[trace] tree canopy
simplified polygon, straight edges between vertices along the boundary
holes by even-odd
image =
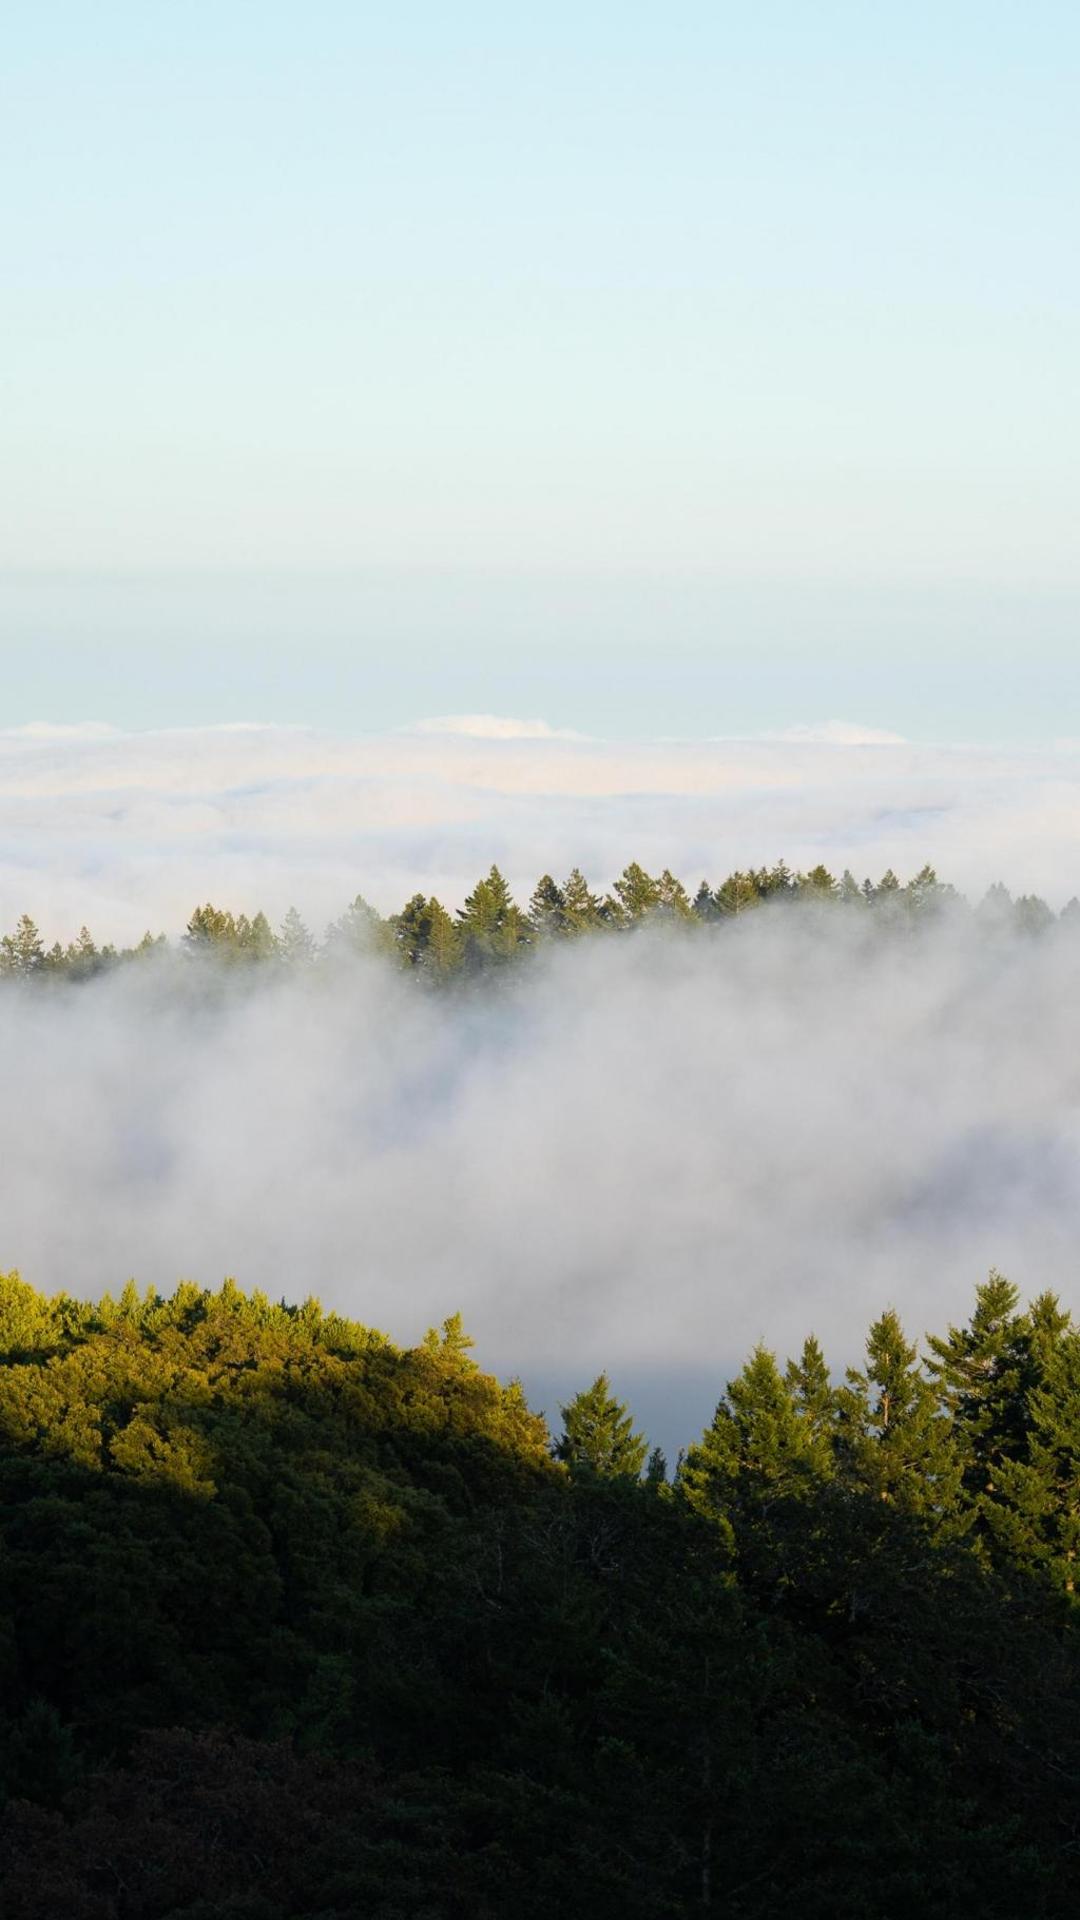
[[[168,1299],[130,1283],[113,1299],[46,1298],[14,1274],[0,1280],[0,1903],[10,1920],[252,1920],[609,1916],[844,1916],[1071,1916],[1080,1897],[1074,1814],[1080,1774],[1080,1607],[1075,1582],[1080,1426],[1080,1331],[1050,1295],[1026,1305],[998,1274],[979,1287],[970,1320],[919,1346],[889,1309],[869,1328],[863,1364],[838,1375],[812,1336],[786,1365],[761,1344],[719,1395],[715,1418],[669,1478],[603,1374],[566,1403],[557,1439],[520,1390],[486,1374],[456,1313],[409,1348],[318,1305],[182,1283]]]

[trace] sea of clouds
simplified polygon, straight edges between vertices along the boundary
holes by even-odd
[[[631,860],[678,873],[690,887],[750,864],[827,865],[877,877],[889,865],[905,877],[927,861],[974,898],[999,878],[1018,891],[1038,891],[1058,907],[1080,888],[1080,750],[1075,742],[1037,753],[912,745],[877,730],[835,723],[756,740],[602,742],[551,729],[542,722],[481,715],[438,720],[390,734],[350,737],[276,726],[247,725],[128,734],[106,728],[28,727],[0,732],[0,929],[28,911],[51,940],[67,940],[86,922],[99,940],[136,941],[147,928],[177,933],[199,901],[267,912],[275,924],[294,903],[317,933],[359,892],[387,912],[418,890],[435,891],[453,908],[495,860],[524,899],[542,871],[562,877],[576,864],[601,889]]]

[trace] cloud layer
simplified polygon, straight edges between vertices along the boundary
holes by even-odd
[[[1080,754],[1075,745],[1025,755],[959,747],[919,748],[840,721],[780,739],[606,743],[548,730],[542,722],[461,716],[388,735],[351,739],[308,730],[252,725],[132,734],[101,728],[28,728],[0,733],[0,926],[29,910],[51,938],[67,939],[86,921],[99,939],[136,940],[145,929],[178,931],[196,901],[209,898],[247,912],[261,906],[276,920],[294,902],[317,930],[359,891],[387,911],[421,887],[456,905],[494,858],[524,896],[542,871],[564,875],[574,863],[603,886],[631,859],[680,873],[690,885],[748,863],[826,864],[876,876],[889,865],[906,874],[928,861],[975,896],[996,878],[1061,904],[1080,888],[1076,825],[1080,804]]]

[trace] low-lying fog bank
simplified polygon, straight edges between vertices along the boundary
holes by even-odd
[[[556,950],[500,981],[438,996],[364,959],[308,980],[268,979],[200,989],[193,963],[147,964],[56,992],[10,986],[0,994],[0,1268],[18,1266],[38,1287],[87,1295],[135,1279],[169,1289],[180,1275],[215,1284],[224,1274],[290,1299],[310,1292],[406,1342],[460,1307],[485,1366],[522,1377],[548,1412],[603,1366],[666,1446],[694,1436],[725,1380],[759,1336],[786,1353],[815,1329],[834,1367],[852,1361],[851,1331],[892,1302],[915,1333],[965,1314],[975,1285],[996,1264],[1027,1292],[1054,1287],[1075,1307],[1080,1209],[1080,938],[1066,925],[1034,938],[992,932],[968,918],[885,937],[855,917],[763,911],[688,939],[645,931]]]

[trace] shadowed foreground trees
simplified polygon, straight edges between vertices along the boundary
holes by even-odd
[[[785,1370],[761,1347],[722,1396],[715,1419],[668,1484],[603,1375],[567,1406],[558,1444],[522,1396],[477,1368],[457,1315],[410,1351],[318,1307],[181,1285],[170,1301],[128,1287],[117,1301],[46,1300],[12,1275],[0,1280],[0,1774],[0,1894],[5,1920],[287,1920],[588,1916],[833,1916],[1072,1915],[1079,1896],[1080,1676],[1073,1577],[1080,1442],[1080,1341],[1063,1311],[1045,1298],[1027,1309],[997,1275],[980,1290],[970,1323],[934,1341],[928,1368],[891,1312],[870,1329],[865,1365],[837,1383],[813,1340]]]

